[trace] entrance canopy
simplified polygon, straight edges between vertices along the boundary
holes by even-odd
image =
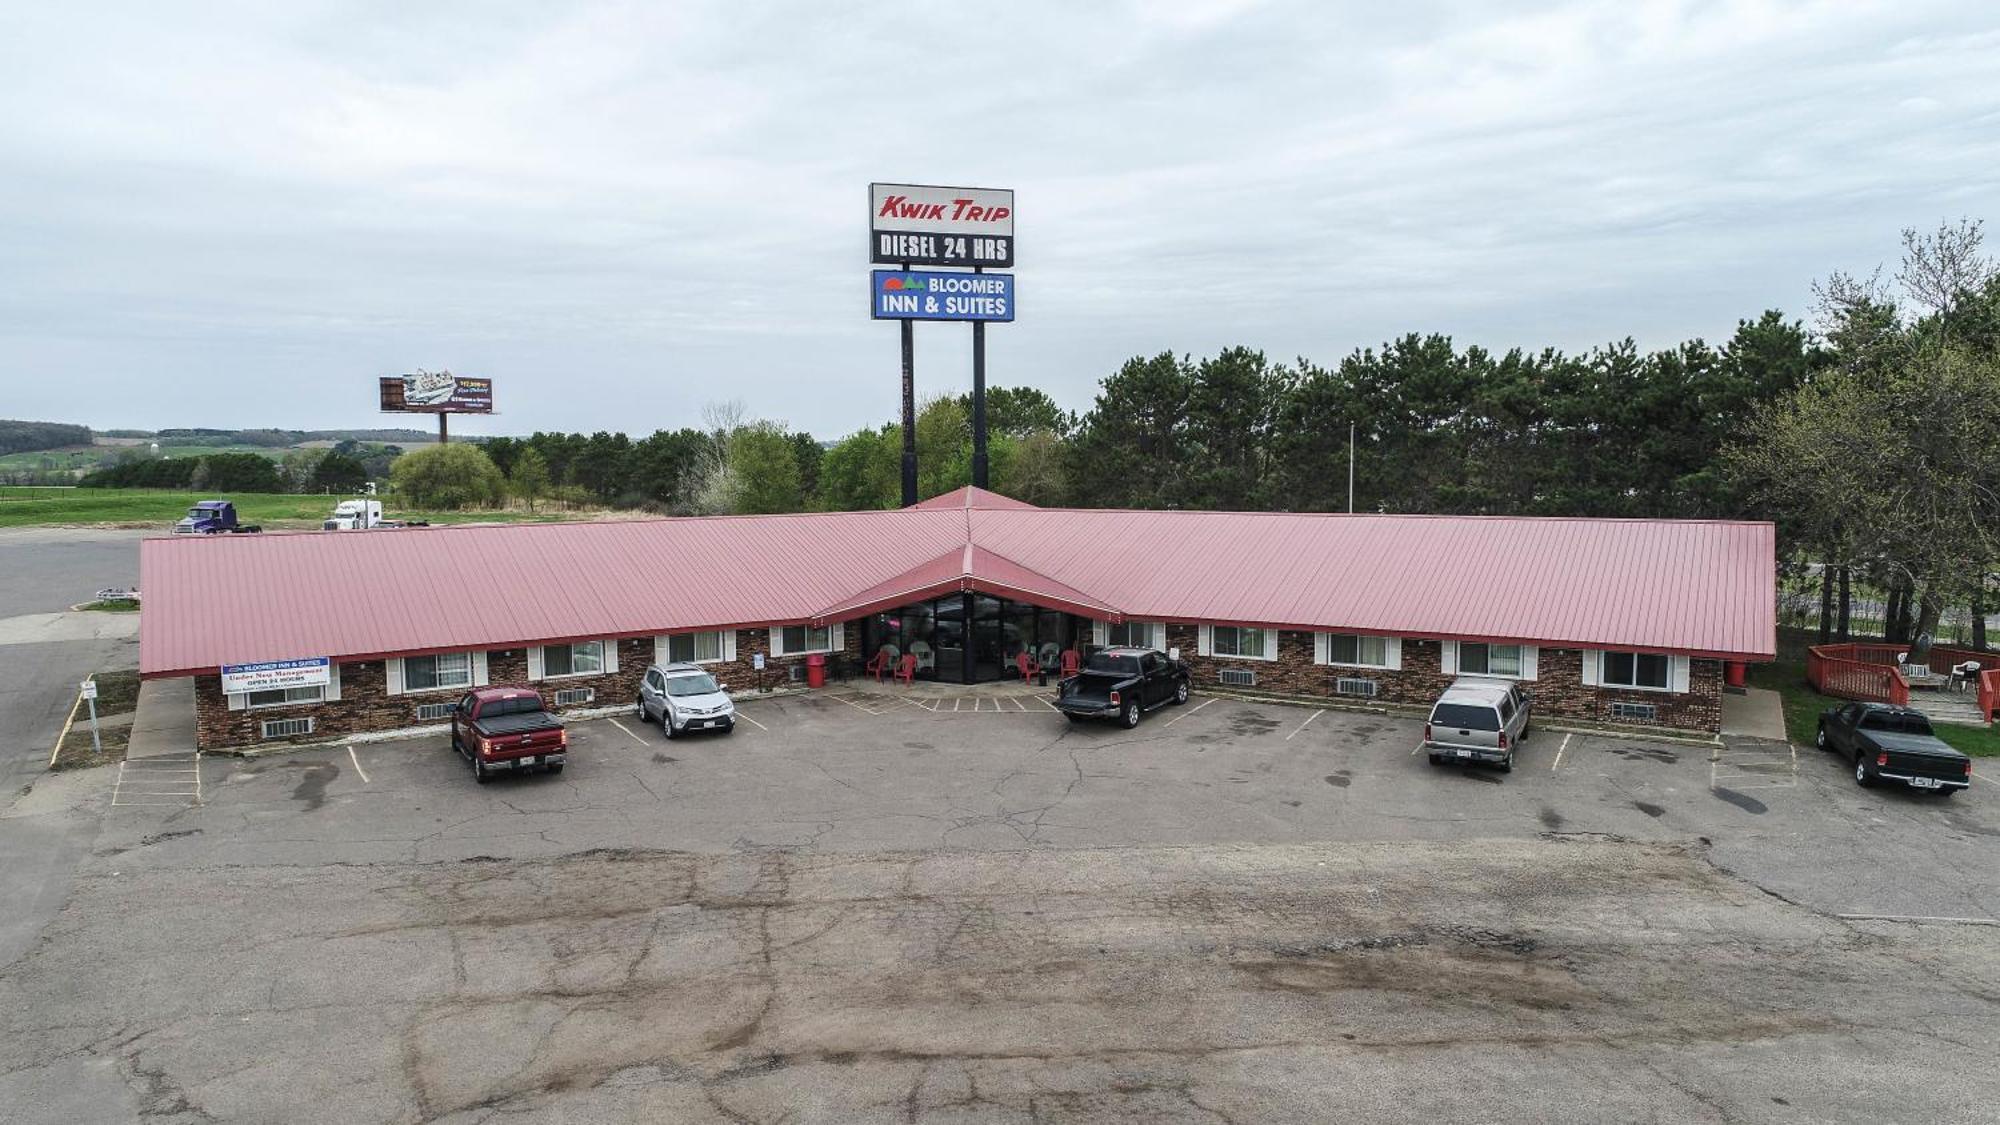
[[[879,583],[853,598],[816,613],[814,623],[841,620],[954,591],[979,592],[1062,610],[1077,615],[1112,621],[1122,620],[1122,615],[1111,606],[1058,581],[979,546],[968,544]]]

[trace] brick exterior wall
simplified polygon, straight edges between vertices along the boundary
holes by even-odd
[[[340,664],[341,697],[338,701],[230,711],[218,675],[195,676],[197,747],[203,750],[225,750],[324,741],[357,734],[435,725],[441,720],[417,718],[419,705],[453,702],[463,694],[463,689],[388,695],[385,661],[365,661]],[[529,681],[527,646],[487,650],[488,684],[495,686],[530,686],[539,689],[554,712],[629,704],[635,700],[646,669],[654,662],[654,640],[651,636],[617,641],[619,669],[616,673]],[[805,664],[806,656],[769,657],[769,630],[762,628],[737,630],[737,661],[704,665],[733,692],[741,694],[791,686],[792,666]],[[310,717],[316,725],[312,733],[290,738],[265,739],[260,731],[267,720]],[[848,669],[860,668],[860,622],[846,624],[842,657]],[[595,694],[591,701],[559,707],[553,704],[556,691],[589,688]],[[754,655],[760,652],[767,654],[766,668],[760,673],[754,667]]]
[[[342,698],[335,702],[230,711],[217,675],[196,676],[197,744],[203,750],[245,749],[287,742],[310,742],[437,723],[416,718],[418,705],[455,701],[460,690],[387,695],[384,661],[362,661],[340,665]],[[1257,684],[1244,690],[1344,703],[1428,706],[1453,678],[1442,673],[1442,644],[1436,640],[1405,638],[1401,645],[1402,668],[1395,672],[1314,664],[1314,634],[1304,631],[1279,630],[1277,660],[1263,661],[1198,655],[1198,627],[1192,624],[1167,623],[1166,640],[1192,668],[1197,689],[1221,687],[1219,669],[1238,666],[1256,671]],[[1658,709],[1652,727],[1713,733],[1719,729],[1723,674],[1720,661],[1692,660],[1689,692],[1680,694],[1585,686],[1581,680],[1582,655],[1578,650],[1541,648],[1537,679],[1527,683],[1539,714],[1606,724],[1635,725],[1610,714],[1612,702],[1646,703]],[[593,688],[593,700],[553,710],[626,705],[636,699],[640,681],[655,657],[652,637],[619,640],[619,671],[613,674],[528,681],[526,646],[488,650],[488,682],[493,685],[524,685],[539,688],[552,705],[556,690]],[[793,687],[792,668],[805,664],[805,655],[771,657],[768,628],[737,629],[737,660],[704,665],[735,694]],[[861,664],[861,622],[845,622],[844,649],[830,657],[832,675],[858,674]],[[263,739],[260,725],[267,720],[310,716],[316,721],[313,733],[291,739]],[[1336,678],[1367,678],[1379,683],[1374,699],[1336,696]],[[766,667],[760,672],[753,667],[756,654],[766,654]]]
[[[1195,624],[1167,623],[1166,640],[1190,666],[1196,686],[1227,689],[1218,675],[1223,667],[1247,668],[1256,672],[1256,685],[1242,690],[1348,703],[1429,706],[1454,677],[1442,673],[1443,644],[1435,640],[1404,638],[1401,644],[1401,670],[1389,671],[1314,664],[1313,632],[1279,630],[1277,660],[1269,661],[1199,655],[1199,630]],[[1723,675],[1721,661],[1691,660],[1688,693],[1671,693],[1590,686],[1582,683],[1582,652],[1575,649],[1539,648],[1536,680],[1525,682],[1539,714],[1603,724],[1642,726],[1713,733],[1719,731]],[[1655,706],[1657,714],[1653,723],[1639,724],[1613,716],[1610,705],[1618,701]],[[1362,678],[1377,681],[1379,693],[1373,698],[1336,696],[1335,679]]]

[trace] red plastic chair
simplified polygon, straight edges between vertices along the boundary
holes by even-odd
[[[879,683],[885,674],[891,673],[892,669],[887,650],[879,649],[875,655],[868,660],[863,669]]]
[[[913,684],[917,663],[915,654],[905,654],[901,660],[894,675],[895,679],[907,684]]]
[[[1066,677],[1076,675],[1080,669],[1080,656],[1076,649],[1066,649],[1061,654],[1061,676]]]
[[[1028,683],[1041,669],[1025,649],[1016,656],[1016,665],[1022,679],[1023,683]]]

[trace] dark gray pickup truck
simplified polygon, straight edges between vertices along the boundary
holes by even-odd
[[[1169,703],[1186,703],[1190,693],[1190,677],[1185,664],[1153,649],[1118,647],[1101,650],[1089,656],[1080,672],[1060,681],[1055,706],[1074,723],[1090,718],[1113,718],[1129,729],[1137,726],[1144,712]]]
[[[1948,795],[1971,784],[1971,759],[1937,738],[1926,715],[1917,710],[1881,703],[1850,703],[1825,711],[1820,717],[1815,745],[1853,760],[1856,783],[1867,788],[1881,781],[1898,782],[1917,789]]]

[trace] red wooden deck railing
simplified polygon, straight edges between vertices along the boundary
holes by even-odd
[[[1815,646],[1808,648],[1807,678],[1817,691],[1835,697],[1910,705],[1909,687],[1897,670],[1897,657],[1910,651],[1908,645],[1846,643]],[[1935,645],[1929,653],[1928,668],[1935,673],[1946,676],[1955,667],[1969,661],[1979,664],[1982,669],[1973,682],[1977,692],[1977,707],[1991,721],[2000,702],[2000,655]]]

